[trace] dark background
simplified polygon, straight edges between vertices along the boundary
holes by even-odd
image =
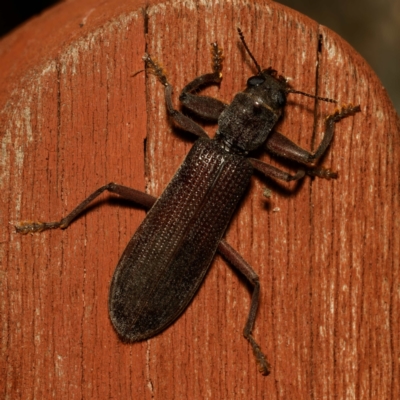
[[[328,27],[337,33],[354,47],[371,66],[380,79],[387,91],[399,115],[400,115],[400,0],[279,0],[278,2],[294,9]]]
[[[50,6],[59,2],[58,0],[33,0],[29,1],[25,0],[2,0],[0,3],[0,37],[3,36],[11,30],[32,16],[39,13],[43,10]]]
[[[400,0],[292,0],[280,0],[279,2],[297,10],[333,30],[349,42],[368,62],[380,78],[388,92],[397,111],[400,115]],[[29,1],[23,0],[0,1],[0,36],[2,36],[32,16],[39,13],[46,8],[63,0],[33,0]]]

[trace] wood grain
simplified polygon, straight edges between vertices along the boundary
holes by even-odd
[[[361,57],[335,33],[292,10],[269,1],[188,1],[162,2],[71,0],[51,9],[17,29],[0,42],[0,133],[2,144],[0,180],[1,221],[0,240],[1,268],[1,397],[13,399],[41,398],[240,399],[399,399],[400,349],[399,211],[400,121],[377,77]],[[217,256],[204,284],[185,314],[169,329],[149,341],[129,345],[119,342],[108,318],[107,299],[111,275],[126,244],[144,216],[144,212],[105,195],[67,230],[23,236],[15,234],[12,224],[22,220],[57,220],[98,187],[112,180],[159,196],[190,148],[193,139],[172,129],[165,115],[163,89],[153,76],[134,73],[143,69],[142,56],[147,50],[164,66],[177,95],[184,84],[197,75],[210,70],[209,44],[216,39],[224,50],[224,78],[220,88],[209,88],[206,92],[228,102],[254,72],[238,43],[235,27],[240,26],[260,65],[271,66],[290,79],[296,89],[338,99],[339,103],[361,104],[362,113],[338,123],[335,139],[322,164],[339,171],[338,181],[305,179],[301,184],[279,185],[256,176],[230,227],[226,238],[258,272],[263,290],[254,333],[273,366],[272,374],[266,378],[259,375],[249,346],[242,335],[250,298],[246,284]],[[324,116],[334,111],[334,106],[292,94],[284,117],[277,129],[306,148],[315,148],[322,136]],[[265,185],[272,189],[272,199],[261,196]],[[212,136],[216,126],[206,127]],[[260,152],[260,159],[270,160]]]

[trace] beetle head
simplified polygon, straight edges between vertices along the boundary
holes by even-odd
[[[262,70],[260,66],[248,47],[245,41],[243,34],[238,27],[238,32],[241,40],[247,52],[252,59],[259,73],[251,77],[247,81],[247,85],[246,89],[235,96],[232,102],[221,114],[218,123],[219,128],[218,133],[218,138],[223,141],[225,147],[238,152],[246,154],[262,145],[282,114],[289,93],[295,93],[320,100],[337,103],[331,99],[316,96],[296,90],[290,87],[286,79],[271,68]]]
[[[223,111],[218,122],[219,130],[218,132],[219,136],[228,147],[232,149],[245,154],[257,148],[264,142],[281,115],[286,102],[288,86],[286,81],[282,76],[278,76],[275,71],[269,68],[248,79],[246,89],[235,96],[231,104]]]

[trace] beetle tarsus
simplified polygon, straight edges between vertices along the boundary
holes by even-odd
[[[244,332],[244,335],[251,345],[253,349],[253,353],[259,366],[259,370],[261,374],[265,376],[270,374],[271,367],[262,351],[261,351],[260,347],[256,342],[251,334]]]
[[[143,61],[145,62],[146,66],[150,71],[152,73],[153,73],[164,86],[168,86],[170,85],[167,79],[166,74],[164,70],[160,65],[160,64],[154,61],[149,54],[145,53],[143,57]]]
[[[223,50],[219,48],[217,42],[212,42],[211,47],[212,67],[214,73],[218,73],[220,79],[222,79],[222,66],[224,58],[223,54]]]
[[[338,178],[338,172],[332,171],[331,169],[322,167],[315,167],[317,168],[307,169],[306,174],[310,176],[317,177],[329,180]]]
[[[24,221],[17,225],[15,225],[16,232],[22,234],[35,233],[39,233],[46,230],[51,229],[64,228],[66,227],[62,226],[62,222],[48,222],[28,221]]]
[[[327,117],[327,121],[333,120],[331,121],[337,122],[346,117],[354,114],[361,111],[360,105],[354,106],[351,104],[346,104],[348,105],[343,105],[341,109],[337,109],[334,113],[328,116]]]

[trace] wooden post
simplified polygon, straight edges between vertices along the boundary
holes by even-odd
[[[246,1],[148,2],[117,0],[72,0],[56,6],[22,26],[0,41],[0,135],[2,146],[0,179],[1,323],[0,392],[2,398],[241,399],[398,399],[400,370],[399,213],[400,122],[383,88],[370,67],[348,44],[330,30],[284,6],[266,0]],[[162,86],[152,77],[138,72],[144,68],[141,58],[146,50],[166,68],[176,99],[180,89],[195,76],[210,70],[209,44],[216,39],[225,52],[223,83],[205,92],[229,102],[255,70],[238,43],[236,27],[241,26],[252,52],[263,67],[273,66],[299,90],[337,99],[340,103],[360,104],[363,112],[339,122],[333,144],[322,163],[339,172],[339,180],[327,181],[307,178],[299,185],[283,185],[255,178],[225,237],[259,273],[261,284],[261,302],[254,333],[273,366],[269,378],[259,375],[251,350],[242,333],[251,297],[244,282],[217,256],[202,288],[182,317],[174,325],[148,342],[121,344],[108,319],[107,301],[110,278],[125,246],[143,218],[145,213],[106,195],[68,229],[24,236],[16,234],[12,224],[26,220],[57,221],[97,187],[112,181],[159,195],[189,150],[193,139],[172,129],[166,117]],[[306,148],[315,148],[322,137],[324,116],[334,111],[334,105],[291,94],[284,116],[277,129]],[[261,195],[266,185],[273,190],[270,200]],[[258,157],[268,162],[268,156],[259,151]],[[206,127],[212,136],[216,126]]]

